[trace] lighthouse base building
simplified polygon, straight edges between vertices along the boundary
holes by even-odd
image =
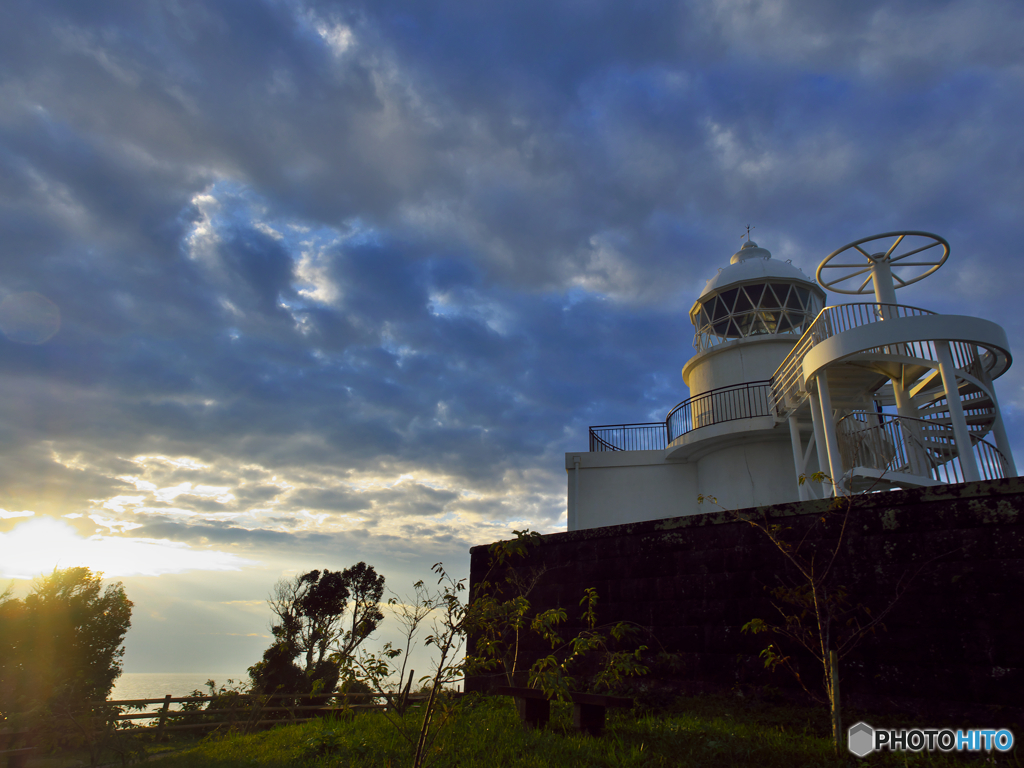
[[[566,453],[568,531],[853,494],[1017,477],[993,382],[1009,368],[1011,357],[1004,329],[986,319],[937,313],[897,302],[896,291],[929,276],[949,258],[947,241],[926,232],[902,231],[865,238],[832,252],[818,267],[815,282],[792,264],[772,259],[770,252],[749,240],[708,283],[690,311],[696,354],[683,366],[682,377],[692,396],[670,409],[664,422],[592,426],[588,450]],[[869,294],[872,301],[826,304],[826,288],[841,294]]]

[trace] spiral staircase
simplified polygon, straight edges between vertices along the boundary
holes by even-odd
[[[843,469],[842,488],[850,493],[877,489],[885,479],[894,487],[907,487],[964,481],[965,477],[959,456],[948,399],[937,370],[932,369],[915,383],[913,402],[917,417],[903,417],[887,414],[876,406],[895,403],[890,384],[888,393],[884,388],[874,391],[875,411],[848,409],[838,414],[836,428]],[[981,478],[988,479],[1007,476],[1003,454],[988,439],[997,418],[997,407],[990,393],[971,380],[959,378],[958,393]],[[839,376],[829,375],[830,383]]]
[[[1011,360],[1004,330],[993,323],[977,318],[939,314],[895,303],[895,290],[932,274],[949,256],[947,241],[928,233],[907,231],[862,239],[831,254],[818,268],[818,282],[835,292],[856,294],[874,291],[876,302],[826,306],[774,375],[772,385],[776,420],[790,420],[795,456],[805,456],[800,434],[810,432],[818,454],[818,464],[831,480],[831,492],[861,492],[1016,476],[992,381],[1008,369]],[[896,239],[886,251],[871,253],[861,245]],[[917,255],[941,245],[941,258]],[[831,281],[822,277],[829,268],[843,272]],[[854,264],[840,255],[854,251]],[[836,286],[851,279],[855,287]],[[920,271],[924,274],[908,275],[904,269]]]

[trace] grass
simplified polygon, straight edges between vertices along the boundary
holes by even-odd
[[[597,766],[612,768],[639,766],[750,766],[754,768],[798,768],[814,766],[959,766],[970,764],[1022,766],[1016,751],[968,756],[937,753],[874,753],[863,761],[851,755],[834,756],[828,733],[828,714],[822,709],[740,702],[731,696],[681,699],[665,711],[643,715],[611,709],[603,738],[594,738],[576,733],[571,726],[571,706],[554,703],[551,724],[543,731],[523,731],[510,698],[469,699],[454,709],[430,756],[430,766],[467,768]],[[247,736],[235,734],[208,737],[196,746],[153,762],[154,768],[329,768],[348,766],[397,768],[411,764],[412,747],[381,713],[371,713],[282,727]],[[402,723],[413,739],[418,728],[419,714],[413,709]],[[905,726],[883,717],[865,717],[870,723]]]
[[[148,734],[140,740],[138,732],[120,731],[117,740],[120,747],[131,747],[132,757],[128,759],[135,763],[140,753],[150,757],[162,754],[196,747],[196,739],[187,737],[175,737],[168,741],[154,742]],[[93,756],[86,747],[62,747],[51,752],[40,750],[32,754],[25,764],[26,768],[80,768],[90,765]],[[98,765],[107,766],[122,766],[122,754],[111,747],[109,739],[107,746],[98,753]],[[0,766],[8,765],[4,757],[0,755]]]

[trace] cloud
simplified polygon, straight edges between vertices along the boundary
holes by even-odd
[[[822,257],[854,239],[897,228],[930,229],[949,237],[954,254],[934,278],[900,293],[906,303],[993,319],[1014,339],[1024,335],[1014,296],[1024,277],[1018,259],[1024,101],[1019,52],[1024,12],[1010,0],[836,4],[767,0],[553,3],[237,2],[94,5],[56,0],[13,6],[0,35],[0,249],[0,330],[7,300],[17,304],[0,343],[3,395],[0,399],[0,507],[36,514],[2,519],[4,536],[55,522],[84,541],[68,551],[111,552],[122,545],[204,566],[228,567],[216,551],[260,562],[243,573],[378,557],[413,569],[433,557],[464,561],[467,547],[508,535],[510,528],[561,529],[566,504],[562,453],[586,447],[588,425],[658,420],[687,395],[678,371],[693,352],[687,309],[736,248],[748,222],[760,244],[811,274]],[[1024,376],[1014,367],[998,385],[1012,441],[1021,446]]]
[[[0,533],[0,575],[7,578],[28,579],[56,568],[86,566],[109,577],[145,575],[150,576],[195,570],[210,571],[238,570],[255,562],[230,553],[189,548],[183,544],[163,539],[131,539],[99,535],[86,538],[79,536],[71,525],[48,518],[39,518],[21,524],[8,533]]]
[[[18,512],[4,510],[0,510],[0,518],[5,519],[9,519],[25,517],[32,517],[36,513],[27,510]]]

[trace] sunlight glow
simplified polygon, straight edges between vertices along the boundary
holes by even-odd
[[[121,521],[95,514],[91,514],[87,517],[99,526],[105,527],[111,532],[124,532],[138,528],[143,527],[143,523],[137,523],[129,521]]]
[[[180,457],[174,458],[160,455],[148,456],[141,455],[130,459],[134,463],[145,466],[150,461],[160,462],[176,468],[196,470],[209,468],[209,465],[190,457]]]
[[[32,517],[36,513],[27,510],[19,512],[13,512],[1,509],[0,510],[0,519],[9,519],[25,517]]]
[[[133,475],[119,475],[117,479],[134,484],[137,490],[153,491],[157,489],[157,486],[153,483],[142,479]]]
[[[120,495],[104,501],[102,507],[118,513],[124,513],[126,505],[136,506],[141,504],[145,501],[145,496],[132,496]]]
[[[67,523],[46,517],[26,521],[7,534],[0,534],[0,577],[24,579],[32,578],[59,568],[84,566],[111,577],[180,573],[193,570],[214,571],[240,570],[257,562],[226,552],[192,549],[187,544],[163,539],[133,538],[99,535],[83,538]]]
[[[161,501],[166,502],[172,501],[180,495],[184,495],[212,499],[220,503],[226,503],[235,499],[229,488],[200,485],[193,486],[192,482],[183,482],[176,486],[157,490],[154,495]]]

